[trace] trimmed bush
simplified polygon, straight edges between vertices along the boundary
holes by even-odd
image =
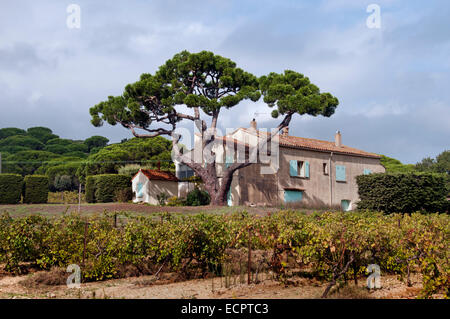
[[[112,202],[117,200],[116,196],[118,192],[123,190],[130,189],[130,195],[131,193],[131,179],[128,175],[112,174],[104,174],[96,176],[95,189],[95,202]]]
[[[16,204],[20,202],[21,198],[23,183],[23,176],[16,174],[0,174],[0,204]]]
[[[194,189],[187,194],[186,203],[187,206],[197,206],[208,205],[210,202],[210,196],[207,191],[203,191],[197,188]]]
[[[24,179],[24,185],[25,183],[24,192],[24,198],[23,203],[47,203],[48,199],[49,185],[49,180],[47,176],[41,175],[27,175]]]
[[[393,174],[379,173],[377,174],[363,175],[357,176],[358,192],[361,200],[358,204],[358,209],[365,209],[381,211],[388,213],[398,212],[401,213],[411,213],[416,211],[437,212],[443,212],[448,211],[448,202],[446,199],[447,192],[445,179],[443,175],[427,173],[397,173]]]
[[[95,186],[96,181],[96,177],[95,175],[93,176],[87,176],[86,181],[85,189],[85,193],[86,201],[89,203],[95,203],[95,194],[96,184]]]

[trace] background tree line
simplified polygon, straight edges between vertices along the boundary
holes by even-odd
[[[15,173],[23,176],[37,174],[47,175],[49,179],[49,186],[51,191],[68,191],[78,189],[80,181],[84,183],[86,175],[91,175],[109,173],[117,173],[120,168],[128,163],[136,163],[150,167],[157,167],[159,161],[161,169],[173,169],[173,164],[170,163],[170,155],[171,143],[167,139],[161,138],[145,140],[135,138],[125,139],[120,143],[108,145],[109,140],[102,136],[93,136],[84,140],[64,139],[53,133],[51,129],[44,127],[35,127],[25,130],[18,128],[0,128],[0,152],[2,156],[2,173]]]

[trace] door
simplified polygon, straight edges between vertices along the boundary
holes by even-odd
[[[228,206],[232,206],[232,200],[231,193],[231,189],[230,189],[227,194],[227,204]]]
[[[143,189],[144,191],[143,187],[143,183],[139,183],[137,184],[137,188],[136,197],[139,198],[143,198],[144,194]]]
[[[343,211],[349,211],[350,209],[350,200],[341,200],[341,207]]]
[[[302,199],[303,195],[303,191],[297,190],[285,190],[284,193],[284,198],[286,203],[291,202],[300,202]]]

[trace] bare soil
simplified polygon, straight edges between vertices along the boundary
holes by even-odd
[[[154,276],[134,277],[90,283],[83,283],[80,288],[69,288],[65,285],[50,285],[30,280],[30,276],[39,276],[40,272],[23,276],[7,276],[0,278],[0,298],[11,298],[15,299],[22,298],[64,298],[77,299],[96,298],[151,299],[156,298],[160,299],[173,298],[179,299],[186,298],[190,299],[247,298],[273,298],[277,299],[320,298],[326,286],[327,282],[320,282],[314,279],[300,278],[296,281],[286,285],[269,278],[264,278],[260,283],[247,285],[244,280],[241,284],[239,277],[232,278],[226,288],[224,278],[218,277],[206,279],[199,279],[177,282],[177,274],[161,274],[158,279]],[[421,275],[415,274],[411,277],[413,287],[409,287],[394,276],[390,275],[382,276],[381,280],[382,288],[374,291],[368,291],[365,287],[366,283],[363,277],[356,287],[352,281],[347,287],[333,288],[328,298],[396,298],[407,299],[416,298],[421,288]],[[36,283],[30,285],[30,281]]]

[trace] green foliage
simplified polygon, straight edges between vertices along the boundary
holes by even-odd
[[[231,250],[245,249],[250,244],[253,249],[273,252],[269,262],[271,270],[282,280],[289,274],[297,277],[299,268],[308,271],[308,277],[329,281],[331,286],[344,278],[355,278],[364,275],[369,264],[378,264],[383,274],[397,274],[402,281],[409,282],[409,273],[418,272],[422,275],[422,287],[419,297],[430,298],[439,293],[449,298],[450,260],[448,245],[450,230],[450,217],[446,214],[434,214],[424,215],[416,213],[409,215],[352,212],[344,213],[301,214],[289,211],[281,211],[268,216],[251,216],[244,212],[227,215],[216,215],[172,216],[165,213],[158,222],[150,217],[129,217],[124,225],[115,229],[113,213],[86,220],[78,215],[65,215],[61,218],[49,220],[35,216],[14,219],[5,214],[0,217],[0,263],[4,264],[7,271],[18,273],[25,262],[41,269],[49,269],[54,266],[66,268],[69,264],[77,264],[82,266],[83,281],[103,280],[127,275],[121,270],[128,267],[161,269],[163,265],[170,272],[174,271],[186,275],[193,272],[205,275],[225,262]],[[86,241],[85,262],[83,265],[84,241]],[[284,256],[289,256],[292,261],[286,264]]]
[[[410,164],[402,164],[399,160],[385,156],[386,155],[381,155],[380,163],[385,167],[387,173],[413,173],[417,171],[414,165]]]
[[[0,146],[0,151],[5,158],[8,155],[16,153],[23,151],[32,150],[28,147],[20,146]],[[11,153],[9,154],[4,154],[6,153]]]
[[[423,172],[431,172],[443,174],[445,175],[448,194],[450,195],[450,151],[447,150],[438,155],[435,160],[429,157],[424,159],[420,162],[416,164],[416,170]]]
[[[57,175],[55,178],[54,182],[54,186],[57,191],[69,191],[74,189],[74,182],[72,176],[66,175]]]
[[[94,148],[99,149],[103,148],[104,147],[108,144],[109,140],[109,139],[106,138],[101,136],[92,136],[84,141],[84,143],[87,147],[88,148],[88,152],[91,152]]]
[[[24,179],[24,192],[23,197],[24,195],[23,202],[26,203],[31,203],[35,204],[40,203],[47,203],[48,199],[49,185],[49,181],[47,176],[37,175],[27,175]]]
[[[448,203],[446,199],[447,193],[444,176],[436,174],[422,173],[411,173],[407,174],[399,173],[394,174],[382,173],[377,174],[363,175],[357,176],[358,192],[361,200],[358,204],[358,209],[367,209],[381,211],[388,213],[398,212],[399,213],[409,213],[421,210],[428,212],[445,212],[448,208]]]
[[[27,135],[31,136],[37,139],[43,143],[45,144],[48,140],[58,138],[58,136],[54,134],[53,133],[51,129],[44,127],[33,127],[27,129]]]
[[[191,191],[187,194],[186,203],[187,206],[197,206],[208,205],[210,202],[210,195],[205,191],[195,188],[195,189]]]
[[[190,53],[186,51],[182,51],[162,65],[154,75],[148,74],[142,74],[138,82],[126,85],[124,95],[116,97],[110,96],[107,101],[99,103],[90,109],[93,125],[100,126],[105,121],[112,125],[119,123],[126,127],[131,123],[147,128],[154,122],[154,116],[159,117],[170,113],[169,122],[174,123],[182,119],[174,112],[177,106],[186,105],[190,107],[200,107],[205,113],[210,115],[223,107],[229,108],[234,106],[244,99],[258,100],[260,96],[257,80],[255,76],[236,67],[236,63],[228,59],[207,51],[196,53]],[[148,102],[151,98],[152,102]]]
[[[33,137],[22,135],[18,135],[14,136],[10,136],[4,139],[0,140],[0,147],[11,146],[19,146],[34,150],[40,150],[44,148],[44,144],[37,139]]]
[[[140,169],[151,169],[151,167],[142,167],[141,165],[137,164],[128,164],[123,166],[118,169],[118,173],[123,175],[127,175],[131,177],[135,176]]]
[[[0,140],[11,136],[22,135],[26,135],[27,133],[25,130],[17,128],[13,128],[11,127],[9,128],[4,128],[0,129]]]
[[[119,168],[123,166],[127,163],[131,163],[135,162],[139,163],[143,166],[150,168],[156,168],[158,161],[160,161],[161,169],[174,169],[174,165],[170,163],[171,159],[171,142],[163,137],[157,137],[150,139],[145,139],[133,138],[123,143],[110,145],[100,150],[99,152],[88,157],[86,161],[80,169],[78,174],[83,176],[101,174],[111,174],[118,173]]]
[[[315,85],[311,83],[309,79],[302,74],[287,69],[283,74],[271,73],[266,76],[262,76],[259,80],[259,84],[261,91],[264,96],[264,102],[271,107],[277,106],[277,108],[272,114],[273,117],[278,117],[279,113],[283,115],[296,113],[301,115],[308,114],[313,116],[322,115],[328,117],[334,114],[336,108],[339,102],[337,98],[328,93],[320,93],[320,89]]]
[[[51,190],[55,190],[54,183],[56,175],[70,175],[73,182],[73,188],[77,188],[79,179],[83,181],[85,176],[80,168],[81,175],[76,175],[79,169],[83,160],[91,153],[92,154],[100,150],[109,140],[100,136],[94,136],[84,141],[65,139],[61,139],[48,128],[44,127],[32,127],[26,131],[15,128],[10,128],[0,129],[0,151],[2,154],[3,167],[3,172],[19,174],[23,176],[32,174],[49,175],[50,185]],[[49,169],[56,166],[54,170]]]
[[[23,176],[16,174],[0,174],[0,204],[16,204],[20,202],[22,193],[23,181]]]
[[[166,202],[169,197],[167,193],[159,193],[161,194],[157,194],[157,199],[159,203],[159,205],[164,206],[165,206]]]
[[[76,178],[76,173],[79,167],[80,167],[80,163],[72,162],[68,162],[70,163],[66,164],[51,166],[45,171],[45,175],[47,175],[49,179],[50,185],[50,190],[58,190],[56,183],[56,176],[69,176],[71,180],[71,187],[68,189],[59,189],[60,190],[74,190],[78,189],[79,182],[77,176]]]
[[[51,145],[47,145],[44,147],[44,151],[45,151],[57,154],[63,154],[68,152],[66,146],[58,144],[49,144]]]
[[[89,203],[95,203],[95,199],[96,181],[96,177],[98,176],[87,176],[86,179],[85,191],[86,201]]]
[[[116,201],[116,192],[126,189],[129,189],[131,195],[131,180],[129,176],[117,174],[104,174],[100,175],[97,175],[95,179],[95,202],[111,202]]]
[[[5,162],[3,167],[5,172],[19,174],[23,176],[35,174],[36,170],[43,165],[45,165],[49,160],[54,159],[61,156],[50,152],[30,150],[31,151],[22,151],[11,155],[5,158]]]
[[[172,196],[167,199],[167,206],[175,207],[176,206],[185,206],[185,200],[176,196]]]

